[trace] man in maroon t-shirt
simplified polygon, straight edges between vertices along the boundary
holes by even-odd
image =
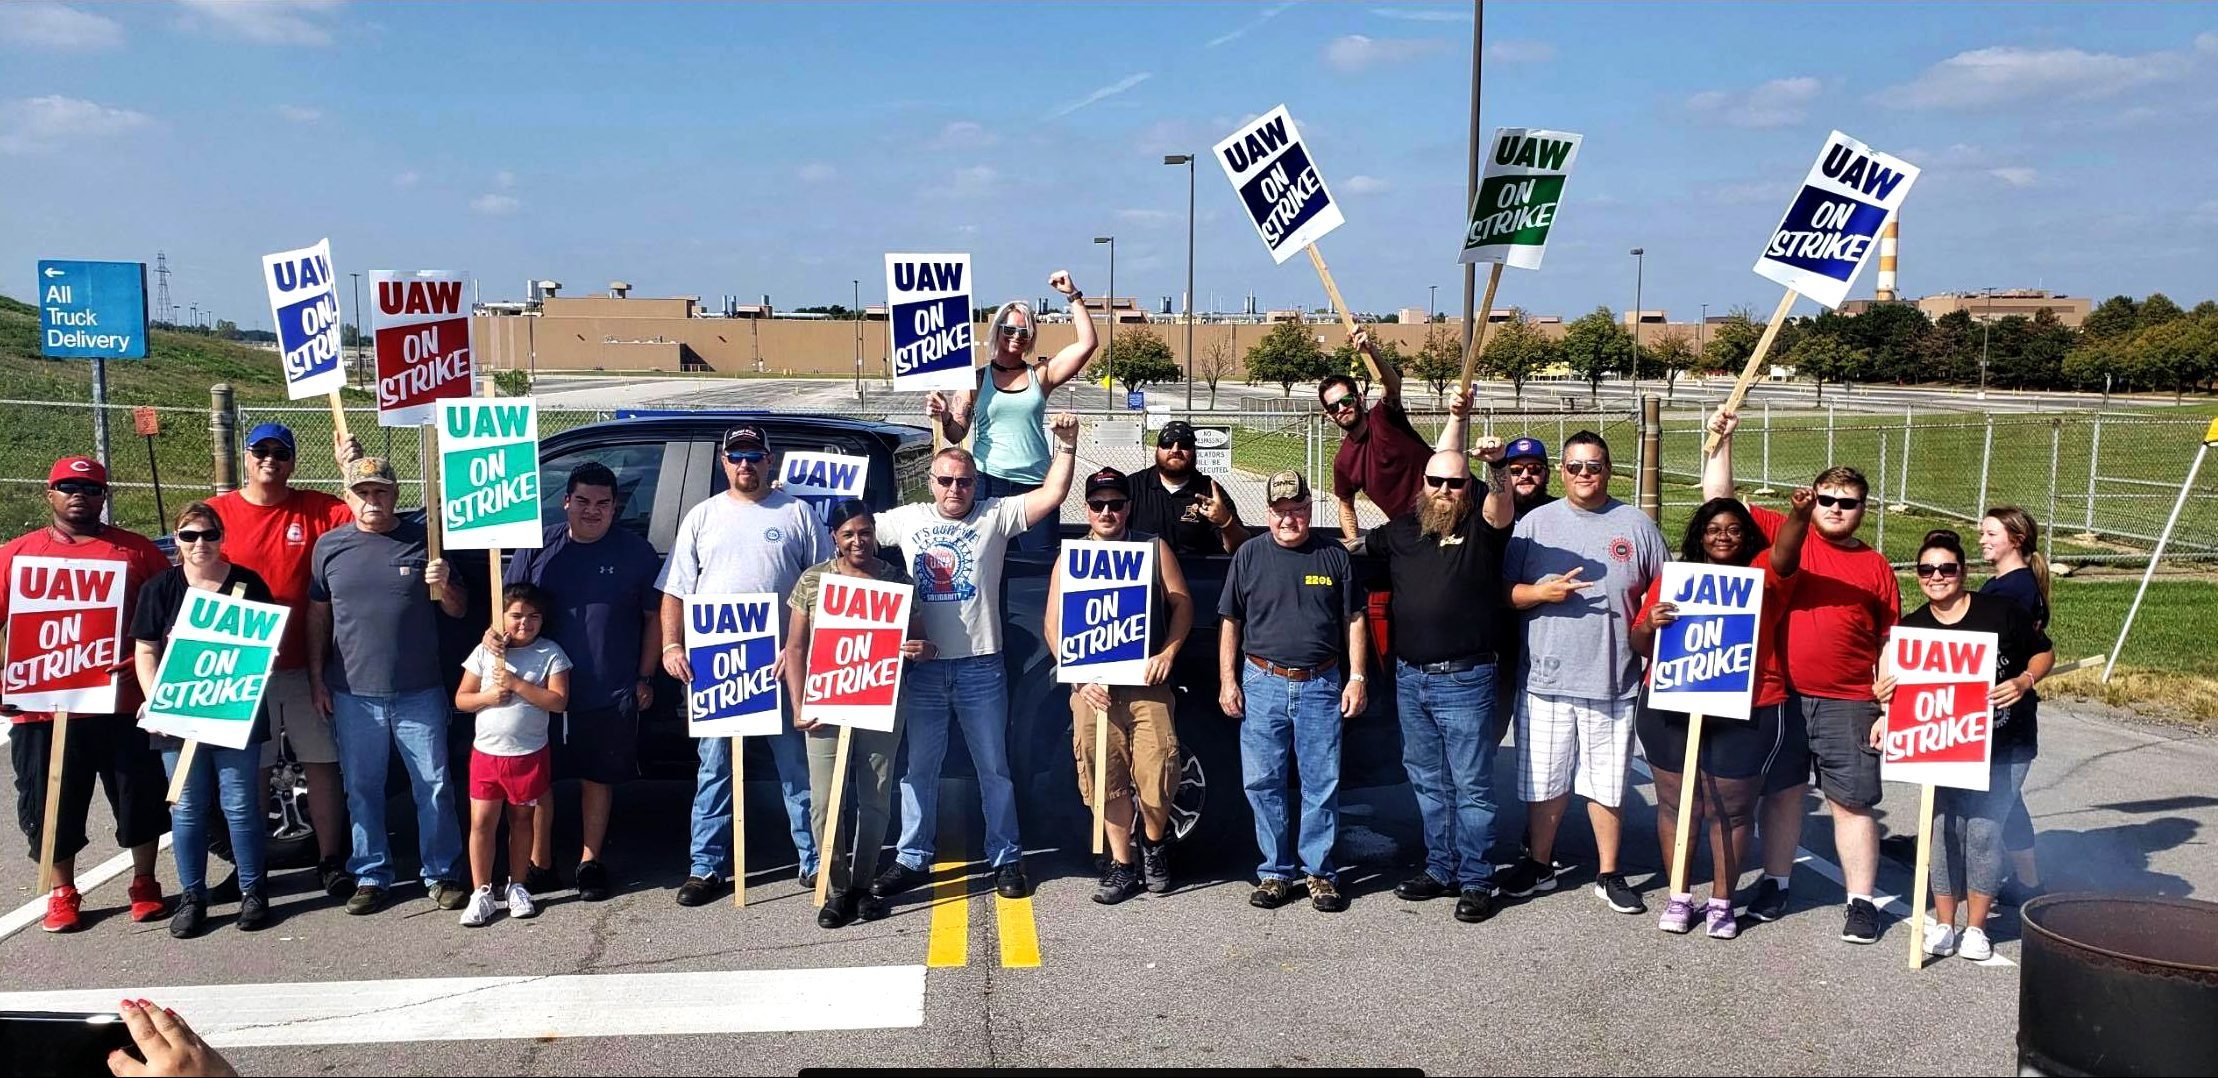
[[[291,608],[265,698],[273,735],[263,745],[261,789],[268,789],[281,738],[307,773],[307,810],[319,847],[318,883],[334,899],[352,894],[356,884],[343,867],[351,847],[333,718],[315,707],[307,673],[306,636],[311,553],[324,533],[353,523],[353,511],[343,500],[322,492],[291,487],[298,451],[293,431],[279,423],[263,423],[250,430],[246,442],[249,458],[245,487],[209,499],[225,532],[225,552],[232,562],[263,576],[277,601]],[[362,454],[352,438],[336,444],[333,451],[341,464]]]
[[[1366,404],[1362,390],[1352,377],[1334,373],[1321,381],[1317,393],[1325,414],[1344,431],[1344,439],[1333,461],[1333,486],[1343,541],[1352,548],[1359,538],[1354,501],[1357,492],[1365,493],[1389,520],[1406,514],[1418,501],[1425,467],[1435,450],[1412,426],[1401,402],[1402,374],[1393,364],[1381,362],[1365,331],[1356,330],[1349,339],[1377,376],[1382,397],[1374,407]],[[1463,448],[1460,438],[1451,445],[1444,436],[1440,449]]]
[[[1829,803],[1834,821],[1834,842],[1849,900],[1842,938],[1853,943],[1875,943],[1880,929],[1872,895],[1876,883],[1879,831],[1873,812],[1882,795],[1878,756],[1869,750],[1869,733],[1881,710],[1872,691],[1883,641],[1900,616],[1899,581],[1885,556],[1856,537],[1868,498],[1868,482],[1857,469],[1840,465],[1821,472],[1811,485],[1817,491],[1812,541],[1803,543],[1799,570],[1789,591],[1777,641],[1790,691],[1787,722],[1802,727],[1819,788]],[[1804,818],[1802,785],[1766,797],[1760,818],[1767,875],[1748,904],[1751,915],[1773,921],[1785,912],[1789,871]],[[1738,421],[1734,411],[1720,409],[1709,428],[1721,436],[1718,449],[1704,465],[1704,498],[1733,497],[1731,435]],[[1773,540],[1784,517],[1774,510],[1750,507],[1767,540]]]

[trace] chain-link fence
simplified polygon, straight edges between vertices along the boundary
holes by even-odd
[[[1735,441],[1734,470],[1742,491],[1754,501],[1782,505],[1786,492],[1832,464],[1854,465],[1870,478],[1874,500],[1865,533],[1897,561],[1908,561],[1926,528],[1971,529],[1986,505],[2019,504],[2044,525],[2044,544],[2057,561],[2130,564],[2144,561],[2169,514],[2208,417],[2090,412],[2016,415],[1755,408],[1746,413]],[[336,492],[339,481],[330,451],[333,418],[327,406],[251,403],[222,418],[210,407],[153,408],[158,433],[139,437],[133,407],[110,406],[112,515],[119,524],[152,534],[168,530],[161,516],[214,489],[217,461],[211,432],[227,424],[236,442],[260,422],[283,422],[295,431],[301,448],[294,483]],[[1231,467],[1215,472],[1251,525],[1263,521],[1263,479],[1280,468],[1300,469],[1319,493],[1316,526],[1337,530],[1330,466],[1342,434],[1309,400],[1245,400],[1239,409],[1082,415],[1081,470],[1110,465],[1129,472],[1153,464],[1155,431],[1172,418],[1229,429]],[[92,445],[93,410],[85,404],[0,400],[0,528],[13,535],[47,520],[42,491],[50,462]],[[1539,437],[1556,453],[1571,433],[1591,428],[1609,440],[1619,466],[1613,491],[1630,502],[1643,465],[1637,414],[1626,410],[1579,411],[1568,397],[1557,410],[1479,410],[1470,420],[1474,435]],[[1663,526],[1674,544],[1700,496],[1702,412],[1681,408],[1663,416],[1659,468]],[[349,410],[348,426],[369,452],[391,458],[404,484],[404,500],[420,496],[419,429],[380,427],[371,408]],[[2218,558],[2218,497],[2190,497],[2166,555],[2184,560]],[[852,409],[811,406],[809,412],[922,425],[921,406],[906,395],[876,398]],[[613,411],[542,406],[543,435],[610,418]],[[1411,415],[1420,434],[1433,439],[1447,417],[1434,409]],[[1359,522],[1368,528],[1384,519],[1366,499],[1358,499]],[[1078,497],[1066,501],[1065,520],[1082,520]],[[2218,486],[2218,464],[2198,486]],[[750,403],[777,409],[775,399]]]

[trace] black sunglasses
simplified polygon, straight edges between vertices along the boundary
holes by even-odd
[[[1093,512],[1111,512],[1120,513],[1126,510],[1128,506],[1128,501],[1123,499],[1105,500],[1094,500],[1090,499],[1085,503]]]
[[[1028,328],[1014,325],[1004,325],[998,328],[1000,335],[1005,338],[1013,338],[1030,336],[1032,331]]]
[[[975,477],[963,476],[933,476],[933,481],[939,486],[945,488],[967,489],[975,485],[977,481]]]
[[[52,489],[65,495],[78,496],[103,496],[107,490],[106,485],[84,480],[64,480],[54,484]]]
[[[1567,460],[1562,463],[1563,470],[1570,475],[1584,474],[1591,475],[1602,475],[1610,471],[1610,465],[1606,461],[1592,460]]]
[[[1166,449],[1180,449],[1191,451],[1195,449],[1196,445],[1195,439],[1189,438],[1159,440],[1159,448]]]
[[[734,451],[726,453],[726,458],[730,463],[737,464],[745,463],[750,464],[760,464],[767,460],[768,453],[760,451]]]
[[[192,529],[181,529],[175,533],[175,538],[180,543],[217,542],[221,541],[225,534],[219,529],[196,530]]]
[[[1921,579],[1929,579],[1937,576],[1944,579],[1957,577],[1962,571],[1962,564],[1953,562],[1934,565],[1920,564],[1915,567],[1915,575]]]
[[[1429,475],[1424,476],[1425,485],[1432,487],[1443,487],[1451,491],[1463,489],[1469,481],[1469,476],[1452,477]]]
[[[259,459],[270,459],[280,461],[290,461],[294,459],[294,451],[281,445],[266,444],[250,447],[250,454]]]
[[[1863,505],[1865,498],[1845,497],[1822,494],[1817,494],[1815,500],[1819,506],[1828,508],[1837,507],[1845,511],[1855,511]]]
[[[1329,412],[1334,412],[1346,410],[1353,410],[1358,407],[1355,397],[1351,394],[1333,401],[1323,403],[1323,408]]]

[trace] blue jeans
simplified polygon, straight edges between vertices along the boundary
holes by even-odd
[[[1002,657],[998,654],[956,659],[911,662],[907,668],[899,704],[909,760],[900,782],[901,824],[897,860],[908,869],[924,871],[935,853],[938,786],[948,741],[950,719],[960,724],[978,778],[985,822],[984,853],[989,864],[997,868],[1021,859],[1016,801],[1007,754],[1007,689]]]
[[[333,691],[334,717],[344,786],[352,825],[352,854],[347,867],[361,885],[391,888],[394,874],[385,823],[386,785],[390,748],[397,746],[410,781],[417,812],[422,882],[459,881],[458,866],[463,850],[448,762],[448,698],[441,688],[431,688],[390,695],[360,695]]]
[[[1008,548],[1023,551],[1052,551],[1058,547],[1060,515],[1059,509],[1011,540]],[[980,474],[977,498],[989,498],[1020,497],[1040,488],[1041,483],[1016,481],[989,474]]]
[[[691,815],[691,876],[720,878],[730,861],[733,806],[731,738],[709,737],[696,741],[700,763]],[[787,723],[780,733],[768,737],[801,876],[813,874],[817,868],[817,850],[810,822],[810,792],[805,734]]]
[[[1497,810],[1492,773],[1497,746],[1493,728],[1496,666],[1488,663],[1460,673],[1428,674],[1405,662],[1397,662],[1397,701],[1404,748],[1403,760],[1422,819],[1426,851],[1426,872],[1439,882],[1461,889],[1492,887],[1493,866],[1487,856]]]
[[[1337,790],[1340,780],[1342,721],[1339,711],[1343,674],[1337,669],[1299,683],[1268,673],[1243,661],[1244,720],[1240,732],[1241,760],[1245,789],[1254,817],[1261,862],[1257,871],[1259,879],[1295,880],[1297,843],[1288,833],[1288,800],[1289,754],[1294,755],[1301,789],[1298,847],[1301,872],[1336,882],[1337,876],[1331,857],[1337,830]]]
[[[201,743],[195,751],[190,774],[177,801],[171,807],[173,851],[181,893],[206,899],[206,875],[211,817],[219,808],[229,830],[239,885],[243,892],[258,888],[263,877],[266,825],[258,792],[260,745],[235,750]],[[181,746],[162,749],[164,773],[174,778],[181,753]]]

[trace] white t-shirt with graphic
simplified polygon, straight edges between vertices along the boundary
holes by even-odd
[[[476,714],[473,748],[492,756],[524,756],[546,747],[551,714],[513,694],[508,704],[486,707]],[[562,647],[543,635],[527,645],[513,645],[504,649],[503,664],[510,676],[543,688],[554,674],[571,670],[574,666]],[[463,668],[479,676],[482,687],[490,687],[496,675],[493,657],[481,642],[466,659]]]
[[[978,501],[964,519],[948,519],[932,502],[904,505],[877,515],[878,539],[884,545],[899,546],[907,557],[927,637],[942,660],[1000,653],[1002,644],[999,599],[1004,556],[1010,539],[1026,531],[1024,498],[1014,496]]]

